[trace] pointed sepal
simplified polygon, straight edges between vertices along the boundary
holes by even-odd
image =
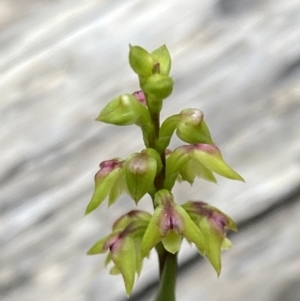
[[[163,208],[158,206],[155,210],[154,213],[144,234],[143,237],[141,245],[141,258],[148,256],[148,254],[152,248],[156,246],[163,236],[160,230],[159,225],[159,221]]]
[[[160,47],[152,52],[151,55],[154,59],[154,64],[157,65],[159,66],[157,67],[160,74],[165,75],[169,75],[171,67],[171,57],[166,45],[164,45]]]
[[[209,170],[210,170],[222,176],[233,180],[244,181],[244,179],[236,172],[223,160],[220,150],[214,145],[206,144],[194,144],[191,153],[192,158],[198,161]]]
[[[130,44],[129,61],[130,65],[134,72],[140,77],[147,79],[152,73],[153,68],[154,64],[154,60],[153,56],[140,46],[131,46]]]
[[[88,250],[87,255],[91,255],[102,254],[106,253],[108,249],[107,244],[108,241],[111,241],[109,240],[117,235],[114,233],[111,234],[103,238],[98,241]],[[108,264],[111,260],[111,257],[110,257],[108,259],[107,257]]]
[[[128,297],[131,293],[135,281],[136,265],[136,251],[135,244],[133,240],[130,236],[126,236],[119,241],[119,242],[114,244],[111,248],[112,260],[118,269],[121,273],[124,280],[126,291]]]
[[[173,187],[178,177],[180,171],[190,158],[190,156],[188,152],[187,152],[185,148],[179,148],[174,151],[167,157],[166,164],[166,175],[165,179],[164,188],[171,190]]]
[[[180,171],[181,180],[186,181],[192,185],[194,182],[195,178],[202,178],[208,181],[215,183],[217,183],[217,181],[212,171],[211,171],[198,161],[193,159],[194,158],[190,158],[182,167]]]

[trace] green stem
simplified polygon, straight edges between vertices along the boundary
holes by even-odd
[[[176,301],[175,292],[176,287],[177,265],[177,254],[173,254],[166,251],[161,243],[156,247],[158,254],[159,258],[160,272],[160,283],[158,293],[156,297],[155,301]]]
[[[176,283],[177,267],[177,254],[173,254],[168,252],[164,247],[161,242],[156,246],[156,250],[158,254],[159,264],[159,269],[160,281],[158,293],[155,301],[176,301],[175,292]],[[151,107],[151,102],[148,101],[148,95],[146,95],[147,102],[148,108],[150,115],[151,120],[154,127],[154,131],[151,136],[151,139],[149,139],[149,147],[156,149],[159,153],[161,158],[162,164],[162,169],[156,177],[154,181],[155,187],[156,192],[164,188],[166,166],[165,153],[165,148],[157,150],[156,145],[159,137],[160,125],[160,113],[162,102],[162,100],[159,107]],[[151,195],[153,203],[154,205],[154,195]]]

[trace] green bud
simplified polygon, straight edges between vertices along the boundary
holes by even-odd
[[[120,126],[135,124],[142,129],[144,141],[146,146],[150,145],[149,144],[149,136],[151,136],[154,130],[154,126],[152,121],[148,110],[146,106],[141,103],[134,95],[128,94],[123,94],[113,100],[105,106],[96,120],[99,121]]]
[[[153,102],[155,99],[160,100],[167,98],[172,92],[174,83],[171,77],[165,75],[159,74],[152,74],[146,81],[143,87],[143,89],[145,93],[150,95]]]
[[[156,175],[157,169],[157,164],[155,158],[152,157],[146,154],[138,153],[134,153],[126,159],[125,164],[125,174],[128,190],[133,199],[137,202],[147,193],[152,190],[153,186],[154,179]]]
[[[195,144],[193,147],[193,151],[191,152],[191,156],[196,160],[197,160],[202,164],[208,169],[220,175],[230,179],[235,180],[244,181],[244,180],[240,175],[230,168],[227,164],[223,159],[220,151],[216,146],[207,144]]]
[[[144,149],[141,153],[143,154],[147,154],[147,155],[152,157],[156,160],[157,168],[157,174],[161,171],[162,167],[162,162],[159,154],[155,149],[149,148]]]
[[[197,109],[185,109],[180,113],[181,119],[177,127],[176,133],[179,138],[185,142],[193,144],[196,143],[206,143],[211,144],[212,140],[208,129],[206,125],[203,120],[204,116],[203,112]]]
[[[146,50],[141,47],[137,46],[130,46],[129,59],[130,65],[134,72],[144,79],[146,79],[150,76],[151,76],[154,64],[154,60],[152,56]]]
[[[151,53],[152,57],[154,58],[154,62],[155,64],[159,64],[160,74],[165,75],[169,75],[169,74],[171,67],[171,59],[170,54],[166,46],[164,45],[163,45]]]
[[[130,94],[124,94],[114,99],[105,106],[96,120],[101,121],[105,123],[117,125],[121,126],[134,124],[138,122],[141,115],[145,113],[143,112],[148,110],[132,95]]]

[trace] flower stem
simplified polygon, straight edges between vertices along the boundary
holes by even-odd
[[[173,254],[166,251],[161,242],[156,248],[158,255],[159,259],[160,275],[160,283],[158,293],[156,297],[155,301],[176,301],[175,292],[176,285],[177,267],[177,254]]]
[[[176,283],[177,267],[177,254],[173,254],[168,252],[164,247],[161,241],[156,247],[159,263],[159,270],[160,280],[158,292],[155,301],[176,301],[175,292]],[[148,101],[148,95],[145,95],[151,120],[154,126],[154,134],[153,132],[149,141],[149,147],[156,149],[159,153],[161,158],[162,164],[162,169],[159,174],[155,178],[154,183],[156,192],[164,188],[165,176],[166,165],[165,154],[165,149],[158,150],[156,146],[156,142],[159,137],[160,125],[160,113],[162,102],[162,100],[159,106],[151,107],[151,102]],[[151,195],[154,207],[154,195]]]

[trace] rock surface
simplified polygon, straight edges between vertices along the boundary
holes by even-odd
[[[241,296],[257,300],[298,300],[299,264],[299,205],[282,206],[274,216],[264,219],[260,212],[266,212],[281,202],[291,193],[297,196],[300,192],[300,6],[299,0],[275,0],[253,1],[247,0],[163,1],[102,1],[90,0],[75,2],[70,0],[42,1],[3,0],[0,4],[0,113],[2,124],[0,135],[2,169],[0,173],[0,299],[9,301],[56,300],[71,300],[75,301],[98,300],[116,301],[124,297],[124,288],[120,278],[109,276],[103,265],[104,257],[86,257],[85,252],[95,241],[106,234],[115,218],[134,207],[131,201],[124,197],[119,204],[112,206],[107,213],[105,206],[84,219],[83,214],[93,188],[93,176],[100,161],[118,156],[125,157],[134,151],[142,149],[142,142],[137,127],[119,128],[92,122],[108,100],[123,92],[132,92],[138,89],[136,79],[127,62],[128,43],[141,45],[150,50],[166,43],[173,57],[174,95],[165,102],[163,117],[187,107],[196,107],[202,109],[215,141],[222,151],[224,157],[246,180],[246,185],[220,179],[218,186],[199,181],[191,188],[187,185],[176,186],[175,192],[179,200],[201,199],[218,206],[242,224],[246,219],[254,222],[234,237],[235,247],[223,257],[223,273],[218,282],[207,263],[200,263],[192,267],[179,278],[179,300],[224,299],[241,300]],[[141,292],[156,276],[155,254],[146,264],[135,290]],[[185,245],[180,259],[183,263],[194,256],[194,251]],[[150,209],[146,199],[141,202],[141,208]],[[180,141],[173,141],[172,146],[178,145]]]

